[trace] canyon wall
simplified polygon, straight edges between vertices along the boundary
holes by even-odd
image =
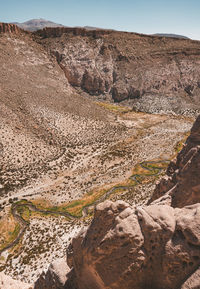
[[[169,166],[167,172],[167,176],[164,177],[157,186],[149,203],[163,196],[169,199],[171,206],[176,207],[182,207],[188,205],[192,205],[196,203],[200,203],[200,116],[199,116],[193,126],[191,130],[191,134],[186,141],[183,148],[175,160],[172,161]]]
[[[168,111],[183,112],[186,110],[198,110],[198,106],[200,90],[200,80],[199,76],[200,68],[200,42],[187,39],[179,39],[144,35],[140,34],[107,30],[87,30],[83,28],[48,28],[38,31],[34,35],[35,39],[47,49],[51,54],[55,56],[60,66],[63,70],[70,84],[84,92],[97,97],[117,102],[127,100],[139,110],[145,110],[151,112]]]
[[[15,24],[1,23],[0,21],[0,33],[23,33],[21,32],[28,34],[28,32],[21,29],[16,25]]]

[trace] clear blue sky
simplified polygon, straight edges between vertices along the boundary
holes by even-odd
[[[69,26],[91,26],[137,32],[150,34],[153,33],[173,33],[185,35],[195,39],[200,39],[200,0],[98,0],[31,0],[0,0],[0,22],[23,22],[35,18],[42,18]]]

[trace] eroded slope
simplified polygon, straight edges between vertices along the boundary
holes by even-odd
[[[137,109],[149,112],[163,112],[189,113],[194,112],[199,109],[198,105],[200,88],[199,70],[200,58],[200,42],[188,40],[145,35],[105,30],[88,31],[80,28],[47,28],[35,33],[37,41],[43,45],[53,55],[55,55],[59,64],[63,70],[70,84],[90,94],[118,102],[126,100]]]

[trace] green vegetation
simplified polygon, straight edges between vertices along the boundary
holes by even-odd
[[[31,212],[30,210],[26,205],[26,204],[25,202],[23,206],[21,205],[19,206],[18,204],[17,208],[17,212],[25,221],[29,222],[30,216],[31,216]]]
[[[133,168],[132,173],[128,180],[122,183],[112,186],[105,188],[98,189],[87,192],[82,198],[59,206],[52,206],[48,201],[41,199],[35,200],[31,202],[24,199],[16,202],[12,204],[12,208],[16,208],[16,211],[21,218],[27,222],[29,222],[31,217],[44,216],[50,216],[52,215],[57,216],[62,215],[68,218],[70,217],[79,218],[83,217],[83,210],[87,207],[87,216],[84,216],[84,218],[90,218],[93,214],[93,210],[92,206],[105,199],[113,195],[117,194],[121,194],[126,191],[133,188],[139,184],[143,184],[151,182],[153,183],[159,176],[167,167],[170,161],[171,160],[154,160],[150,161],[144,161],[138,164]],[[20,225],[16,223],[14,230],[10,231],[5,242],[0,246],[0,250],[4,248],[15,240],[19,233],[20,229]],[[104,103],[97,103],[111,110],[115,110],[121,112],[127,109],[118,106]],[[182,141],[178,142],[175,148],[176,153],[181,150],[186,139],[187,134]],[[67,217],[66,213],[69,215]]]
[[[1,245],[0,243],[0,250],[4,249],[6,247],[16,239],[20,231],[20,225],[18,224],[16,224],[14,230],[12,231],[8,231],[8,236],[6,240],[4,240],[4,243],[3,241]]]
[[[130,112],[131,110],[130,108],[121,106],[116,104],[112,104],[103,102],[96,102],[96,104],[112,112],[117,113],[123,113]]]

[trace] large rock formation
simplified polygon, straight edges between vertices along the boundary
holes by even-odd
[[[163,195],[165,199],[168,195],[170,202],[173,207],[182,207],[187,205],[191,205],[200,202],[200,116],[199,116],[191,129],[191,133],[186,142],[183,148],[174,161],[172,161],[167,171],[168,176],[164,177],[161,181],[157,186],[155,191],[149,203],[160,197]]]
[[[139,289],[146,288],[169,289],[178,288],[200,267],[200,229],[199,225],[200,215],[200,204],[198,204],[180,209],[164,205],[153,205],[146,207],[131,208],[127,203],[120,201],[114,203],[107,201],[97,206],[96,210],[94,220],[85,235],[79,236],[73,240],[70,253],[69,264],[73,266],[78,284],[78,288],[82,289],[99,288],[130,288]],[[200,287],[200,279],[198,284]]]
[[[0,33],[17,33],[17,34],[22,32],[25,33],[29,33],[24,31],[16,25],[15,24],[1,23],[0,21]]]
[[[185,288],[195,289],[200,288],[200,230],[199,226],[200,214],[200,204],[175,209],[166,205],[151,205],[147,207],[133,207],[122,201],[118,201],[114,203],[109,200],[97,206],[94,219],[92,223],[86,232],[82,232],[73,240],[71,245],[68,249],[68,264],[72,270],[67,274],[66,265],[59,266],[57,277],[51,267],[47,273],[42,275],[36,284],[35,289],[48,289],[53,288],[64,289],[115,289],[120,288],[145,289],[149,288],[154,289],[187,289]],[[60,274],[66,273],[64,280],[66,280],[65,284],[58,282]]]
[[[46,28],[35,33],[37,40],[56,57],[68,80],[71,85],[78,87],[92,95],[103,95],[117,102],[131,98],[137,109],[143,109],[151,112],[160,110],[182,112],[187,109],[192,108],[198,108],[199,95],[200,89],[199,67],[200,55],[200,42],[187,39],[179,39],[144,35],[106,30],[88,30],[81,28]]]

